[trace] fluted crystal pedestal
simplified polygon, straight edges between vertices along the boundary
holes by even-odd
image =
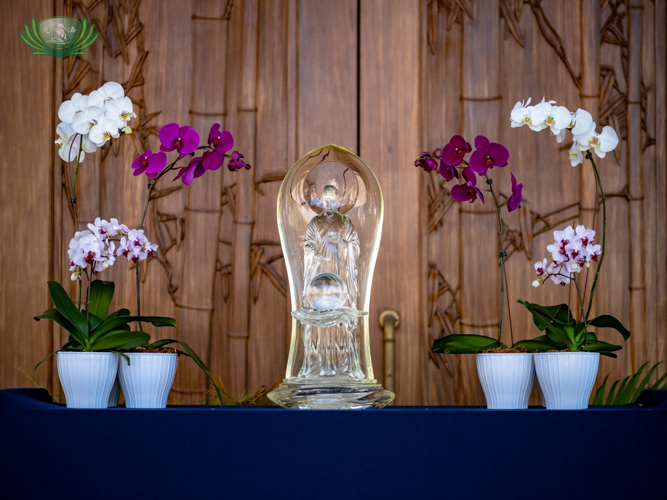
[[[374,378],[370,352],[368,315],[372,277],[380,241],[383,217],[383,200],[379,184],[370,168],[358,157],[346,149],[333,145],[326,145],[307,154],[292,167],[283,181],[278,198],[278,222],[283,252],[288,271],[292,308],[292,336],[285,380],[279,387],[268,395],[272,401],[286,408],[313,409],[357,409],[387,406],[394,398],[394,394],[383,389]]]

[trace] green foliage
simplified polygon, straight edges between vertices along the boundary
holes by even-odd
[[[496,339],[485,336],[477,335],[462,335],[449,335],[435,341],[432,347],[432,352],[436,353],[453,354],[473,354],[480,353],[488,349],[501,348],[506,348],[504,344]]]
[[[522,347],[532,352],[537,351],[543,352],[553,350],[561,350],[568,349],[573,352],[579,351],[598,352],[602,355],[614,358],[618,357],[612,352],[622,349],[622,346],[612,344],[601,341],[593,332],[587,331],[587,326],[593,326],[603,328],[611,328],[619,332],[626,341],[631,335],[619,320],[609,315],[602,315],[584,322],[577,322],[576,317],[566,304],[545,307],[541,305],[519,300],[518,302],[526,307],[532,315],[535,326],[546,334],[530,340],[519,341],[512,346]]]
[[[38,321],[44,319],[54,321],[70,333],[70,339],[59,350],[94,352],[101,351],[116,351],[122,349],[128,349],[148,344],[151,338],[147,333],[139,331],[131,331],[129,323],[141,321],[160,327],[167,326],[176,327],[176,322],[171,318],[147,316],[130,316],[128,309],[121,309],[108,315],[110,305],[114,292],[114,283],[97,280],[90,284],[89,310],[79,310],[61,285],[53,280],[48,282],[49,292],[55,307],[34,318]],[[52,353],[36,365],[35,369],[44,361],[54,354]]]
[[[660,362],[653,365],[641,379],[645,367],[649,363],[644,363],[637,372],[613,383],[609,389],[608,393],[605,398],[606,387],[609,375],[606,376],[602,384],[597,390],[593,399],[593,405],[622,405],[634,403],[643,390],[647,388],[650,379],[653,374],[660,363]],[[667,373],[665,373],[648,389],[655,390],[667,390]]]

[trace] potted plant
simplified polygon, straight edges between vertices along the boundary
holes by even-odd
[[[249,168],[238,151],[228,154],[234,143],[229,131],[220,131],[220,124],[214,124],[209,134],[208,146],[199,146],[199,134],[192,128],[172,123],[162,127],[159,133],[162,150],[154,154],[150,149],[136,158],[132,164],[135,177],[144,173],[149,177],[148,195],[140,227],[133,230],[113,219],[109,222],[99,218],[85,230],[77,231],[70,243],[69,255],[73,281],[78,282],[78,308],[57,282],[49,282],[49,288],[56,307],[35,318],[55,320],[70,332],[70,338],[57,354],[59,374],[64,387],[68,406],[91,405],[95,407],[116,406],[122,385],[128,407],[164,407],[174,377],[179,353],[190,356],[210,378],[210,374],[202,361],[186,343],[170,339],[150,343],[150,336],[143,332],[142,321],[159,326],[177,326],[172,318],[147,317],[141,316],[140,284],[140,263],[157,255],[158,246],[149,241],[144,232],[147,211],[156,182],[169,171],[180,169],[173,181],[181,179],[186,186],[209,170],[219,170],[226,156],[230,172]],[[61,105],[58,115],[62,122],[57,127],[59,155],[66,163],[66,190],[75,227],[79,226],[76,197],[79,168],[87,153],[92,153],[112,139],[132,132],[129,122],[135,115],[132,102],[119,83],[108,82],[88,96],[75,94]],[[137,315],[132,317],[126,308],[107,316],[114,289],[113,283],[96,279],[100,273],[114,264],[116,257],[125,257],[134,264],[137,278]],[[101,371],[86,381],[78,364],[86,358],[91,371],[105,359],[107,364],[103,376]],[[201,156],[191,159],[186,166],[176,167],[179,161],[201,149],[205,150]],[[81,308],[83,275],[87,282],[85,308]],[[166,152],[178,151],[178,158],[168,166]],[[94,394],[87,399],[76,396],[82,391]],[[165,346],[179,343],[185,352]],[[137,322],[138,331],[131,331],[128,324]],[[73,172],[69,165],[76,160]],[[95,353],[84,356],[80,353]]]
[[[490,193],[495,209],[498,233],[500,288],[500,314],[497,338],[479,335],[452,334],[435,341],[432,347],[432,352],[450,354],[476,354],[478,373],[489,409],[526,409],[535,376],[532,354],[520,346],[507,347],[501,340],[505,294],[507,294],[510,335],[513,341],[505,265],[506,254],[503,250],[504,233],[501,211],[504,206],[509,213],[520,207],[522,200],[522,184],[511,174],[511,195],[503,200],[494,188],[488,170],[507,166],[510,152],[501,144],[490,142],[485,136],[476,136],[475,141],[475,151],[461,135],[454,135],[442,149],[438,149],[432,154],[424,151],[414,164],[429,173],[437,169],[445,181],[460,180],[450,191],[451,198],[459,202],[485,201],[483,191],[477,185],[478,177],[484,178],[487,187],[484,191]],[[469,160],[464,159],[471,152]]]
[[[590,113],[579,108],[574,114],[562,106],[555,106],[555,101],[545,101],[530,107],[530,98],[526,103],[518,102],[510,114],[512,128],[527,125],[534,131],[550,129],[559,142],[563,142],[567,129],[572,132],[573,144],[570,150],[570,159],[573,167],[583,163],[584,158],[590,161],[601,196],[603,220],[602,246],[594,243],[595,231],[582,225],[573,229],[570,225],[561,231],[554,231],[554,243],[546,248],[552,256],[549,264],[546,258],[534,265],[538,276],[533,285],[540,288],[549,277],[554,284],[570,287],[570,296],[575,285],[577,306],[573,312],[567,303],[546,307],[525,301],[519,301],[532,315],[535,326],[544,334],[533,339],[518,342],[514,345],[534,351],[536,372],[547,409],[583,409],[587,407],[597,374],[600,355],[616,357],[613,351],[621,350],[621,346],[602,342],[588,327],[612,328],[619,332],[626,341],[631,334],[614,316],[604,315],[591,318],[591,310],[595,291],[605,254],[606,240],[606,199],[598,170],[591,151],[601,158],[618,146],[618,136],[612,127],[606,126],[598,133]],[[588,275],[593,264],[597,265],[589,294],[587,290]],[[585,268],[586,279],[579,277]]]

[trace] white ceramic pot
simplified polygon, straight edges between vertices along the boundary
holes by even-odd
[[[526,409],[535,378],[533,355],[529,353],[482,353],[477,355],[477,367],[480,380],[487,402],[487,409]]]
[[[86,352],[62,351],[57,353],[57,367],[60,380],[65,395],[67,408],[107,408],[111,391],[117,374],[119,354],[114,352]]]
[[[589,352],[551,352],[551,353],[534,353],[536,372],[547,409],[587,409],[590,397],[597,374],[600,354]]]
[[[108,407],[111,408],[117,407],[121,389],[119,380],[117,375],[110,394],[108,403]]]
[[[124,358],[120,357],[119,361],[119,377],[127,408],[165,408],[167,400],[175,375],[178,357],[177,353],[125,353],[130,359],[130,366]]]

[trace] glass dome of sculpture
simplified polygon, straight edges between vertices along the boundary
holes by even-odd
[[[293,319],[289,358],[284,383],[268,395],[273,401],[287,408],[350,408],[383,407],[394,399],[393,393],[384,390],[374,378],[370,351],[368,314],[372,279],[379,246],[383,219],[383,200],[379,183],[370,168],[356,155],[341,147],[329,144],[311,151],[298,161],[285,176],[278,197],[278,222],[283,252],[288,272]]]

